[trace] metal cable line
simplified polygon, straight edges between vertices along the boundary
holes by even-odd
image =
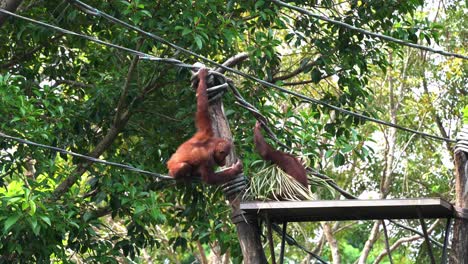
[[[71,155],[77,157],[97,163],[122,168],[126,170],[148,175],[155,177],[158,182],[160,179],[173,180],[173,178],[169,176],[140,169],[136,168],[132,166],[108,161],[77,153],[60,148],[42,144],[34,142],[24,139],[17,137],[11,136],[0,132],[0,137],[18,142],[24,144],[48,149],[65,154]]]
[[[340,21],[334,20],[324,16],[313,13],[306,9],[288,4],[279,0],[269,0],[275,3],[280,6],[286,7],[286,8],[294,10],[298,12],[315,18],[321,20],[337,25],[341,27],[349,29],[367,35],[387,41],[414,48],[440,54],[446,56],[450,56],[459,58],[464,59],[468,59],[468,56],[467,56],[438,49],[435,49],[425,46],[408,42],[403,40],[394,38],[389,36],[376,33],[360,28],[356,27]]]
[[[171,58],[161,58],[126,47],[104,41],[91,36],[82,34],[72,31],[56,26],[40,21],[19,15],[0,8],[0,13],[4,13],[20,19],[22,19],[35,24],[52,29],[59,32],[70,35],[80,37],[99,44],[110,47],[125,51],[138,56],[143,59],[160,62],[172,64],[180,67],[191,68],[199,68],[190,64],[186,64],[178,60]]]
[[[436,136],[410,129],[401,126],[376,119],[337,107],[329,104],[283,88],[237,70],[225,66],[198,54],[180,47],[159,37],[135,27],[108,15],[115,20],[112,21],[134,29],[141,33],[144,32],[148,36],[183,52],[187,53],[205,61],[215,65],[223,69],[257,82],[266,86],[271,87],[313,103],[325,106],[341,112],[374,122],[393,127],[409,132],[436,139],[451,142],[455,142],[455,140]],[[173,64],[177,66],[189,68],[199,68],[196,66],[185,64],[178,60],[169,58],[159,58],[152,55],[114,44],[103,41],[96,38],[74,32],[39,21],[18,15],[0,8],[0,12],[46,27],[48,27],[60,32],[84,38],[97,43],[126,51],[139,56],[144,59]],[[115,166],[158,177],[168,177],[168,179],[172,179],[170,176],[149,172],[135,168],[131,166],[121,164],[102,160],[57,148],[50,146],[50,148],[60,152],[87,159],[99,163]],[[26,141],[22,143],[28,142],[32,145],[41,146],[47,146],[42,144]],[[405,226],[395,223],[401,227],[412,231],[418,234],[417,230],[412,230]],[[99,12],[85,12],[95,15],[101,15],[106,13]],[[0,136],[9,137],[14,140],[14,137],[3,134]],[[316,172],[311,172],[315,175],[324,176]],[[330,178],[327,176],[327,183]],[[69,1],[78,2],[74,0]],[[342,191],[346,193],[343,189]]]
[[[159,42],[167,45],[175,49],[214,65],[225,70],[236,74],[261,84],[265,86],[270,87],[302,99],[308,102],[324,106],[348,115],[352,115],[361,119],[388,126],[396,128],[404,131],[439,140],[455,143],[455,140],[433,135],[404,127],[393,123],[388,122],[361,114],[335,106],[320,100],[309,97],[304,95],[284,88],[235,69],[228,67],[201,55],[177,45],[163,38],[134,26],[105,13],[78,0],[68,0],[76,5],[81,9],[88,13],[108,19],[110,21],[136,31]]]

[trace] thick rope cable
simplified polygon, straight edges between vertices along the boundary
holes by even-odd
[[[256,82],[268,87],[276,89],[280,91],[302,99],[308,102],[324,106],[345,114],[354,116],[365,120],[399,129],[404,131],[439,140],[455,143],[455,140],[429,134],[412,129],[407,128],[396,124],[384,121],[361,114],[338,107],[317,99],[312,98],[296,92],[292,91],[250,75],[241,71],[228,67],[201,55],[177,45],[167,40],[152,33],[143,30],[135,26],[129,24],[82,2],[78,0],[67,0],[72,3],[73,3],[83,10],[87,10],[96,15],[104,18],[110,21],[128,28],[140,33],[172,48],[202,60],[225,70]]]
[[[11,136],[0,132],[0,137],[18,142],[24,144],[49,149],[54,151],[84,159],[93,162],[120,168],[130,171],[148,175],[153,176],[158,181],[161,179],[169,180],[173,180],[173,178],[169,176],[161,174],[143,170],[132,166],[108,161],[77,153],[60,148],[38,143],[17,137]]]
[[[467,60],[468,56],[463,55],[455,53],[449,52],[439,49],[435,49],[425,46],[408,42],[403,40],[394,38],[389,36],[376,33],[360,28],[356,27],[340,21],[334,20],[324,16],[313,13],[306,9],[288,4],[279,0],[269,0],[280,6],[297,11],[298,12],[335,25],[355,31],[367,35],[387,41],[396,43],[405,46],[440,54],[446,56],[450,56],[459,58]]]

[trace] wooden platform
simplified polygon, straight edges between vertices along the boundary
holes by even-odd
[[[423,199],[396,199],[374,200],[328,200],[306,201],[291,202],[287,201],[279,202],[267,201],[263,202],[261,201],[245,202],[241,203],[241,209],[249,213],[256,214],[267,214],[272,221],[281,222],[325,221],[340,220],[361,220],[384,219],[413,219],[420,218],[419,214],[424,218],[445,218],[452,217],[454,213],[452,205],[446,201],[438,198],[425,198]]]

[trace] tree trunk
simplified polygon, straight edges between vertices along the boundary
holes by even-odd
[[[329,245],[331,253],[332,253],[332,263],[335,264],[340,264],[341,262],[340,254],[339,253],[337,240],[335,238],[333,234],[332,229],[330,226],[330,224],[325,222],[325,223],[322,224],[324,234]]]
[[[459,218],[455,220],[452,243],[452,251],[450,255],[450,263],[455,264],[464,264],[468,263],[468,220]],[[467,170],[468,170],[467,164],[468,154],[462,151],[460,151],[455,154],[456,186],[456,199],[455,206],[462,208],[468,208],[468,184],[467,180],[468,180]]]
[[[15,12],[18,7],[22,2],[24,0],[0,0],[0,8],[4,9],[11,12]],[[0,26],[4,25],[3,24],[9,16],[9,15],[2,13],[0,13]]]
[[[393,76],[393,68],[389,66],[387,72],[387,78],[389,93],[389,100],[390,104],[388,110],[390,114],[390,122],[398,125],[398,113],[407,88],[406,84],[408,67],[410,66],[411,50],[408,50],[405,61],[403,61],[400,79],[400,84],[395,90],[395,80]],[[389,195],[394,180],[394,176],[393,172],[395,167],[394,163],[395,161],[395,149],[397,145],[397,129],[393,127],[389,127],[385,136],[385,140],[386,144],[385,149],[386,153],[385,154],[384,169],[380,184],[380,198],[385,199]],[[371,233],[361,253],[358,263],[362,264],[366,263],[368,257],[380,234],[379,227],[382,222],[379,220],[374,223]],[[389,52],[389,65],[394,65],[393,64],[393,53]]]
[[[243,220],[235,221],[237,232],[240,244],[244,259],[242,263],[249,264],[256,264],[267,263],[267,262],[260,239],[260,232],[258,224]],[[224,112],[223,105],[221,100],[216,100],[210,107],[210,112],[212,120],[212,123],[215,135],[232,141],[232,135]],[[240,212],[240,203],[242,194],[230,199],[229,200],[232,210],[234,216]],[[230,154],[227,158],[226,165],[229,166],[233,165],[237,159],[235,152],[233,147]]]
[[[368,239],[365,244],[360,256],[359,261],[358,259],[358,264],[365,264],[366,262],[366,260],[373,246],[379,237],[380,234],[379,229],[380,225],[380,221],[375,221]]]

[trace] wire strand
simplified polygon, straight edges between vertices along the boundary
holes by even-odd
[[[288,4],[279,0],[270,0],[278,5],[294,10],[298,12],[315,18],[321,20],[349,29],[356,31],[363,34],[367,35],[387,41],[414,48],[440,54],[446,56],[450,56],[459,58],[467,60],[468,56],[463,55],[455,53],[449,52],[439,49],[435,49],[425,46],[408,42],[403,40],[394,38],[389,36],[376,33],[360,28],[356,27],[340,21],[334,20],[324,16],[312,13],[312,12],[306,9]]]
[[[265,86],[270,87],[302,99],[308,102],[324,106],[343,113],[357,117],[361,119],[388,126],[412,133],[438,140],[454,143],[456,142],[455,140],[433,135],[404,127],[396,124],[384,121],[351,111],[335,106],[317,99],[312,98],[296,92],[292,91],[250,75],[238,70],[228,67],[201,55],[170,42],[163,38],[134,26],[105,13],[78,0],[67,0],[77,5],[82,9],[88,10],[92,13],[107,19],[112,22],[116,23],[138,32],[159,42],[167,45],[175,49],[195,57],[225,70],[236,74],[261,84]]]
[[[393,123],[374,118],[348,110],[338,107],[317,99],[312,98],[296,92],[292,91],[250,75],[238,70],[225,66],[210,59],[174,44],[151,33],[142,30],[138,28],[104,13],[98,10],[88,6],[77,0],[68,0],[79,3],[78,2],[90,8],[90,13],[97,14],[106,18],[113,22],[117,23],[141,33],[147,36],[171,47],[187,54],[191,55],[225,70],[241,76],[261,84],[302,99],[313,104],[321,105],[345,114],[357,117],[361,119],[396,128],[408,132],[416,134],[421,136],[453,143],[457,142],[455,140],[433,135],[404,127]],[[86,39],[96,43],[126,51],[141,57],[139,58],[155,61],[172,64],[177,66],[189,68],[198,68],[198,66],[189,65],[175,59],[167,58],[159,58],[152,55],[114,44],[106,42],[90,36],[81,34],[26,17],[12,13],[0,8],[0,12],[2,12],[38,25],[50,28],[63,33],[85,38]]]
[[[223,77],[233,92],[237,104],[252,113],[256,119],[262,123],[263,127],[267,132],[267,133],[273,141],[287,149],[291,150],[292,148],[286,145],[280,141],[269,127],[267,119],[252,105],[245,100],[237,89],[234,84],[230,79],[218,74],[218,76]],[[327,175],[321,173],[314,169],[310,167],[306,167],[307,172],[314,176],[324,180],[327,184],[346,198],[349,199],[358,199],[358,197],[348,192],[340,187],[332,178]],[[392,223],[399,227],[417,234],[423,237],[423,234],[417,230],[399,223],[393,220],[388,220]],[[430,240],[438,246],[440,247],[444,246],[441,243],[431,237],[430,236]],[[295,245],[300,248],[309,253],[311,253],[298,244]]]
[[[286,241],[289,245],[293,245],[304,251],[310,255],[323,264],[328,264],[328,262],[327,262],[320,257],[320,256],[309,250],[300,244],[290,235],[286,233],[285,238]],[[280,226],[279,228],[279,225],[275,223],[272,223],[272,228],[278,235],[282,236],[282,230]]]
[[[186,64],[174,59],[159,58],[152,55],[114,44],[103,41],[93,37],[71,31],[39,21],[16,14],[0,8],[0,13],[4,13],[30,22],[39,25],[50,28],[63,33],[85,38],[93,42],[118,49],[126,51],[139,56],[143,59],[145,59],[173,64],[177,66],[189,68],[199,68],[192,65]],[[24,144],[37,146],[51,149],[63,153],[89,160],[94,162],[123,168],[128,170],[153,176],[164,179],[173,179],[169,176],[142,170],[131,166],[102,160],[54,147],[41,144],[7,135],[0,132],[0,136],[9,139],[17,141]],[[280,90],[295,95],[295,92],[289,91],[283,88],[223,65],[171,43],[164,40],[158,37],[134,27],[122,21],[122,23],[136,30],[141,33],[145,32],[147,36],[162,42],[176,49],[189,54],[217,66],[222,69],[236,74],[257,82],[263,85]],[[356,199],[355,196],[342,189],[328,176],[309,168],[312,174],[326,180],[333,188],[349,199]],[[416,134],[450,142],[457,142],[454,140],[435,136],[409,129],[402,129]],[[421,235],[421,232],[393,221],[389,221],[400,227]],[[90,10],[86,13],[100,16],[103,12],[94,12]],[[247,107],[241,103],[240,105],[249,110],[255,110]],[[350,115],[354,115],[354,112],[348,111]],[[382,120],[383,124],[391,126]],[[431,238],[432,242],[438,242],[436,241]],[[76,0],[68,0],[70,1],[77,2]]]
[[[4,13],[10,15],[14,17],[19,18],[38,25],[49,28],[62,33],[75,36],[80,37],[99,44],[110,47],[125,51],[138,56],[142,59],[160,62],[172,64],[180,67],[189,68],[199,68],[199,67],[184,63],[176,59],[170,58],[162,58],[158,57],[145,53],[132,49],[115,44],[104,41],[91,36],[82,34],[72,31],[56,26],[40,21],[19,15],[0,8],[0,13]]]
[[[77,157],[97,163],[122,168],[131,171],[152,176],[156,178],[159,182],[160,179],[173,180],[173,178],[169,176],[140,169],[136,168],[132,166],[104,160],[84,155],[70,151],[60,148],[47,145],[34,142],[24,139],[17,137],[11,136],[0,132],[0,137],[15,141],[23,144],[35,146],[48,149],[65,154]]]

